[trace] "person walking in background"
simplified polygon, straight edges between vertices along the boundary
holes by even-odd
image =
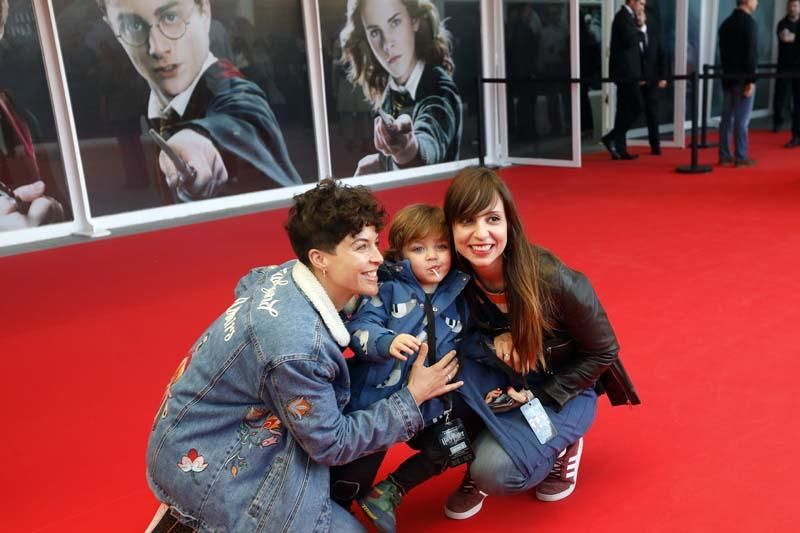
[[[614,126],[601,140],[613,159],[633,160],[639,156],[627,153],[626,137],[627,133],[642,110],[641,92],[638,86],[642,77],[642,56],[644,48],[644,36],[637,23],[637,13],[645,8],[646,0],[627,0],[617,13],[612,24],[610,51],[610,75],[615,81],[617,89],[617,103]]]
[[[661,155],[660,139],[658,123],[658,102],[661,92],[667,85],[668,69],[665,52],[661,44],[657,29],[653,24],[648,25],[645,10],[639,10],[637,14],[637,23],[643,38],[642,66],[644,82],[640,87],[648,132],[648,138],[652,155]]]
[[[800,29],[800,0],[788,0],[787,5],[787,15],[778,23],[776,31],[778,40],[778,73],[800,73],[800,42],[797,38],[798,29]],[[776,78],[775,83],[775,89],[773,105],[773,131],[779,131],[783,121],[783,114],[787,92],[792,92],[792,139],[784,146],[788,148],[800,146],[800,78]]]
[[[753,105],[755,89],[755,73],[757,61],[757,29],[752,14],[757,8],[759,0],[737,0],[737,6],[719,28],[719,42],[721,66],[723,75],[741,75],[741,78],[722,78],[723,96],[723,107],[719,133],[719,166],[738,166],[745,167],[754,165],[755,161],[750,159],[748,151],[748,127]],[[730,151],[731,135],[733,133],[734,153]]]

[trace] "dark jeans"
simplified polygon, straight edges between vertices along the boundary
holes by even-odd
[[[787,78],[776,78],[773,106],[773,124],[777,130],[783,122],[783,113],[787,96],[791,95],[792,107],[792,133],[794,137],[800,136],[800,78],[791,79]],[[800,67],[783,67],[777,72],[790,72],[800,74]]]
[[[372,487],[379,468],[387,452],[381,451],[361,458],[347,464],[332,467],[330,473],[332,499],[348,510],[354,500],[366,496]],[[393,482],[405,493],[422,483],[446,470],[448,466],[445,459],[432,457],[424,451],[435,443],[438,429],[434,424],[423,429],[408,442],[412,448],[422,450],[405,460],[390,476]],[[482,420],[466,404],[458,393],[453,393],[453,411],[450,418],[460,418],[471,441],[475,439],[484,427]]]
[[[749,136],[748,130],[755,94],[755,88],[749,98],[743,95],[745,83],[739,82],[727,87],[723,86],[723,107],[719,131],[719,160],[729,160],[733,158],[740,160],[748,159]],[[731,135],[733,137],[734,151],[731,155]]]

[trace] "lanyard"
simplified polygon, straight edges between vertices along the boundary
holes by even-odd
[[[435,364],[437,360],[437,348],[435,326],[436,320],[432,303],[431,294],[425,294],[424,310],[427,324],[425,328],[427,337],[427,343],[429,348],[427,358],[427,362],[429,366]],[[440,397],[445,405],[445,420],[449,422],[449,417],[453,407],[452,393],[448,392]],[[466,320],[465,309],[463,298],[458,299],[459,306],[460,320]],[[463,355],[459,349],[456,357],[461,368],[463,361]]]

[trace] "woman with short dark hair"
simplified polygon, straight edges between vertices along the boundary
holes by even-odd
[[[156,527],[156,531],[278,531],[339,532],[364,530],[355,518],[331,500],[329,493],[329,466],[345,463],[412,437],[424,424],[418,405],[429,399],[460,387],[461,382],[449,383],[459,368],[452,354],[425,368],[426,351],[423,346],[405,387],[363,410],[341,414],[349,399],[350,378],[342,351],[351,339],[338,313],[354,295],[374,296],[378,291],[377,270],[383,259],[378,249],[378,233],[383,226],[384,211],[366,187],[347,187],[326,179],[312,189],[295,197],[286,228],[297,259],[278,266],[255,269],[239,281],[233,302],[198,339],[170,381],[154,423],[147,450],[147,478],[153,492],[170,510]]]

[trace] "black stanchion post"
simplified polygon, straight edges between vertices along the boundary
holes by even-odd
[[[711,79],[710,75],[712,66],[707,64],[703,65],[702,98],[702,103],[701,107],[702,113],[702,123],[701,140],[699,148],[709,148],[718,146],[718,143],[708,143],[707,140],[708,116],[707,106],[708,102],[708,91],[709,93],[708,85]]]
[[[698,164],[698,141],[697,132],[698,116],[697,91],[699,76],[696,70],[692,75],[691,80],[692,97],[691,108],[692,128],[691,137],[692,135],[691,148],[691,164],[688,166],[677,167],[677,172],[682,173],[703,173],[712,171],[710,166]]]
[[[485,166],[484,147],[483,137],[484,133],[483,128],[483,80],[481,74],[476,78],[477,86],[477,127],[478,125],[477,137],[479,157],[479,166],[483,167]]]

